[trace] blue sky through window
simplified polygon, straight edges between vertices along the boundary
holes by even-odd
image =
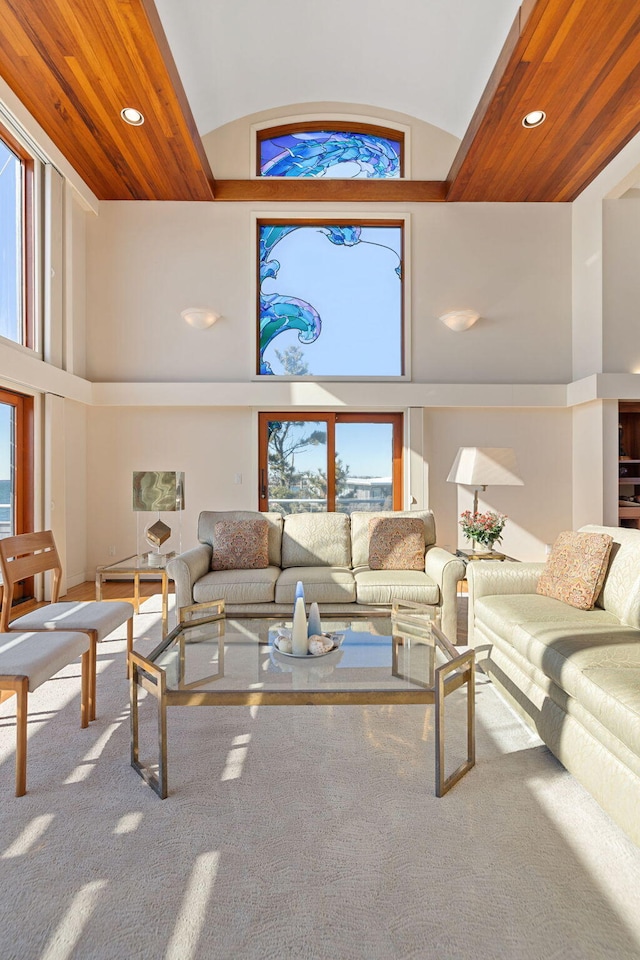
[[[0,138],[0,335],[17,342],[22,342],[21,279],[21,162]]]

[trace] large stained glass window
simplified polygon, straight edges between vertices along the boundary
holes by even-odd
[[[258,175],[270,177],[300,177],[353,179],[358,178],[398,178],[402,176],[403,147],[402,133],[374,128],[351,129],[337,128],[333,125],[310,129],[308,124],[301,128],[284,127],[258,132]]]
[[[265,221],[258,222],[259,270],[259,374],[304,377],[372,377],[399,376],[403,374],[403,221]]]

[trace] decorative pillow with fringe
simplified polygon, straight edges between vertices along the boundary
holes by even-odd
[[[607,534],[566,531],[558,535],[537,586],[537,593],[554,598],[582,610],[593,609],[602,588],[606,574],[613,538]]]

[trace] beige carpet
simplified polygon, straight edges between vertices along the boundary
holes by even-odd
[[[32,695],[27,797],[13,798],[14,702],[0,705],[0,960],[41,960],[145,958],[152,960],[413,960],[459,958],[479,960],[594,960],[640,958],[640,853],[509,710],[486,681],[478,681],[478,765],[445,799],[434,798],[432,708],[175,708],[169,712],[169,799],[161,802],[129,767],[128,687],[124,675],[124,637],[99,646],[98,720],[80,731],[76,667],[71,667]],[[149,650],[160,631],[157,598],[150,599],[136,619],[136,645]],[[463,703],[452,696],[452,745],[461,739]]]

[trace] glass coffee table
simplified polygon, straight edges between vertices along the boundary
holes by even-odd
[[[167,707],[175,706],[420,704],[435,704],[435,748],[436,796],[441,797],[475,764],[474,650],[457,651],[433,622],[431,607],[396,600],[388,616],[344,620],[323,618],[322,630],[335,634],[338,647],[324,656],[295,657],[279,652],[273,644],[284,621],[270,617],[225,617],[224,600],[182,609],[179,625],[147,656],[131,653],[131,764],[163,800],[168,794],[167,763]],[[445,776],[445,699],[451,692],[467,685],[466,733],[466,759],[449,775]],[[157,699],[158,762],[140,760],[139,688]],[[197,619],[184,619],[197,613]]]

